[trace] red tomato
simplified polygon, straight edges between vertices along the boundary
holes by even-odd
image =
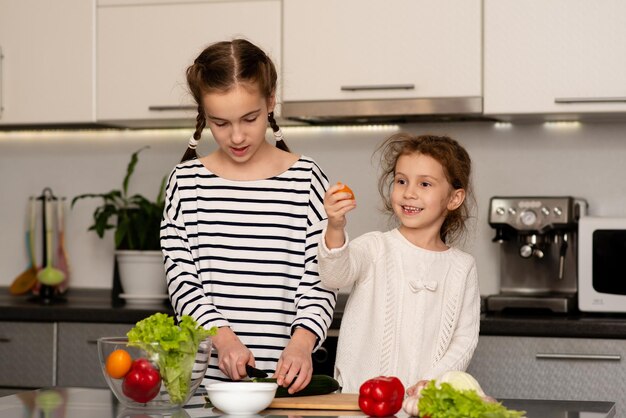
[[[129,371],[124,378],[122,385],[122,389],[124,394],[133,400],[140,403],[146,403],[153,399],[159,392],[161,384],[161,379],[158,371],[147,359],[141,358],[134,361],[133,362]]]

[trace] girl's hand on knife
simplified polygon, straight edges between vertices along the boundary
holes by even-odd
[[[305,388],[310,382],[313,371],[311,354],[317,338],[314,334],[307,330],[302,328],[297,328],[292,336],[290,341],[284,350],[278,362],[276,371],[273,377],[277,379],[277,384],[286,388],[291,395]]]
[[[218,367],[223,373],[231,379],[236,381],[241,379],[247,377],[246,365],[250,363],[253,367],[255,363],[253,354],[239,339],[233,331],[228,327],[221,327],[212,339],[214,345],[218,352]]]

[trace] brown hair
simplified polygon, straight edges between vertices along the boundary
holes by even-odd
[[[447,136],[426,135],[414,136],[407,133],[397,133],[388,138],[375,150],[381,153],[381,176],[378,183],[378,188],[384,203],[384,209],[393,214],[390,195],[397,162],[400,156],[418,153],[432,157],[441,164],[448,181],[455,190],[464,189],[466,193],[465,200],[456,210],[449,211],[440,230],[440,236],[443,242],[453,242],[463,236],[467,229],[465,222],[470,218],[470,207],[475,203],[471,183],[471,159],[465,148],[455,140]]]
[[[202,104],[202,99],[205,94],[217,92],[226,92],[238,84],[245,84],[256,87],[264,98],[269,98],[276,94],[277,74],[275,66],[271,59],[259,47],[244,39],[234,39],[234,40],[214,43],[205,48],[186,71],[186,78],[189,89],[197,105],[196,127],[193,137],[196,141],[200,139],[202,132],[206,125],[205,113]],[[188,147],[181,161],[197,158],[195,147]],[[267,117],[274,131],[278,129],[272,113]],[[290,151],[283,141],[277,141],[276,146],[287,151]]]

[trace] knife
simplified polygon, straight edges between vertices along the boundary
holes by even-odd
[[[267,378],[269,374],[248,364],[246,366],[246,371],[248,375],[248,377],[253,378]]]

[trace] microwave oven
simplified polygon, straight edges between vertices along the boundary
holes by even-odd
[[[626,218],[616,218],[583,216],[579,221],[578,276],[578,302],[579,310],[585,312],[599,312],[626,313]]]

